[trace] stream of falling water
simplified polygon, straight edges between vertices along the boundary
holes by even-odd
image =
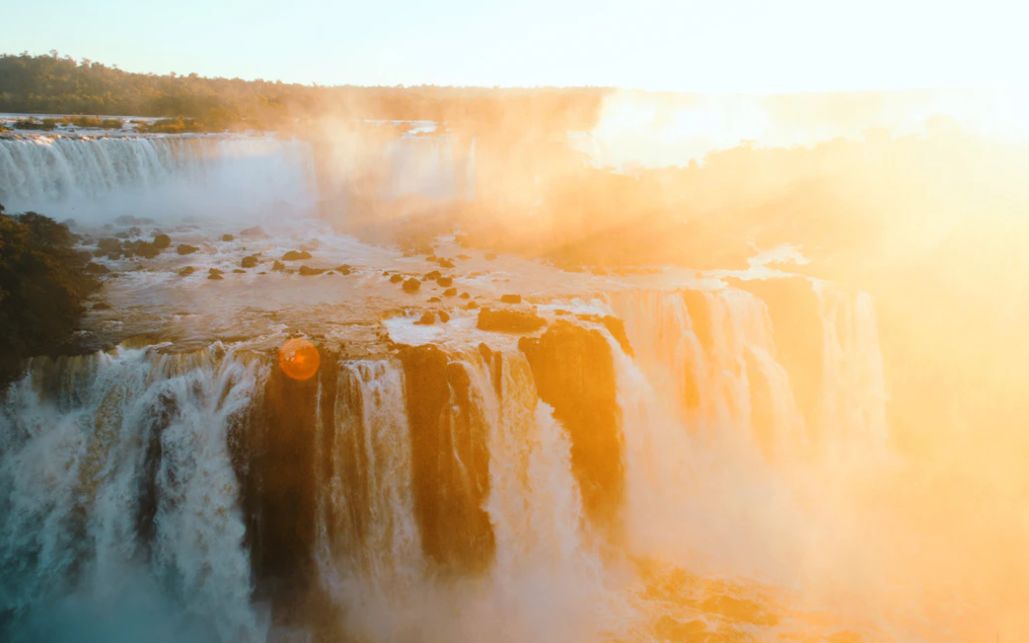
[[[67,640],[72,637],[83,641],[180,640],[243,641],[263,637],[262,619],[250,602],[251,584],[249,562],[243,546],[244,527],[237,503],[238,485],[230,459],[229,439],[262,376],[258,365],[223,353],[217,346],[201,353],[163,356],[151,350],[122,350],[66,360],[60,369],[40,362],[8,394],[0,418],[0,566],[5,571],[0,586],[0,611],[20,619],[13,632],[15,640]]]

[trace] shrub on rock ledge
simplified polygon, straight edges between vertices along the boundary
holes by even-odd
[[[0,388],[17,376],[23,359],[35,355],[56,353],[68,341],[83,311],[83,302],[99,285],[89,265],[90,255],[74,249],[75,237],[66,226],[38,213],[30,212],[20,215],[6,215],[0,205]]]

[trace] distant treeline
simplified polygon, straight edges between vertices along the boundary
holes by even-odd
[[[512,113],[522,121],[565,129],[590,128],[606,90],[591,88],[555,89],[515,89],[459,88],[428,86],[406,87],[316,86],[267,81],[186,76],[131,73],[87,59],[79,61],[54,51],[49,55],[0,55],[0,111],[53,114],[130,115],[189,119],[200,129],[215,130],[239,128],[291,129],[323,115],[336,114],[354,118],[446,121],[485,126],[501,123]]]

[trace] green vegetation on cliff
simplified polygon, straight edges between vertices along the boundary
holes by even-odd
[[[18,375],[22,359],[35,355],[54,354],[67,342],[76,326],[83,309],[82,302],[99,285],[86,269],[91,257],[74,249],[75,237],[67,227],[43,215],[31,212],[20,215],[7,215],[0,204],[0,388]]]
[[[91,61],[58,56],[56,51],[44,56],[0,54],[0,112],[59,114],[95,114],[149,116],[189,119],[191,129],[217,130],[238,128],[288,129],[325,114],[374,119],[459,121],[497,124],[509,113],[518,114],[521,120],[532,119],[574,129],[591,124],[605,89],[489,89],[483,88],[318,86],[266,81],[187,76],[132,73]]]

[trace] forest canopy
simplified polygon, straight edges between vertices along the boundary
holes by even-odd
[[[606,90],[595,88],[490,89],[425,86],[407,87],[323,86],[282,83],[278,81],[207,78],[192,74],[186,76],[133,73],[87,59],[77,60],[54,51],[49,55],[0,54],[0,112],[57,114],[124,115],[192,119],[204,130],[240,129],[290,129],[329,112],[344,113],[352,118],[454,121],[496,123],[509,109],[549,125],[573,129],[590,127]]]

